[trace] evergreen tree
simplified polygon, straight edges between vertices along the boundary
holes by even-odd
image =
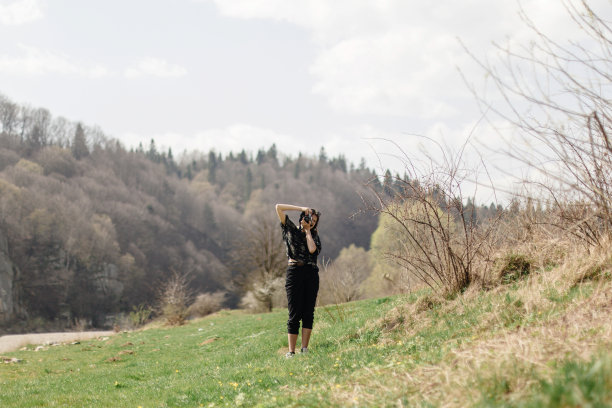
[[[391,197],[395,194],[394,193],[393,187],[394,183],[393,178],[389,169],[387,169],[384,176],[383,183],[383,191],[386,196]]]
[[[322,146],[320,150],[319,157],[319,162],[322,163],[326,163],[328,159],[327,156],[326,152],[324,147]]]
[[[158,164],[161,160],[161,155],[158,153],[154,139],[151,139],[150,144],[149,150],[147,151],[146,155],[148,159]]]
[[[207,178],[209,182],[214,184],[216,181],[217,157],[212,149],[209,153],[208,160],[208,176]]]
[[[248,164],[248,159],[245,151],[244,149],[239,153],[238,158],[239,162],[245,165]]]
[[[250,197],[252,190],[252,188],[253,176],[251,171],[250,168],[247,168],[246,177],[246,199],[247,201]]]
[[[78,160],[89,155],[89,151],[87,145],[87,143],[83,128],[79,122],[76,128],[71,148],[71,151],[74,158]]]
[[[268,161],[275,165],[278,165],[277,153],[277,149],[275,144],[272,144],[272,145],[269,149],[266,154],[266,157],[267,161]]]
[[[266,154],[264,150],[260,149],[259,149],[257,153],[256,159],[256,163],[259,165],[263,164],[265,162],[266,158]]]
[[[359,168],[359,170],[366,170],[366,163],[365,158],[362,157],[360,161]]]
[[[293,175],[295,179],[299,179],[300,171],[300,164],[299,160],[297,161],[296,162],[294,168]]]

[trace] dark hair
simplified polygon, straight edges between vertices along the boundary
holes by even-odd
[[[317,216],[317,220],[315,224],[311,229],[315,231],[317,227],[319,222],[321,213],[316,210],[313,207],[311,210],[310,208],[311,215],[315,215]],[[300,214],[299,221],[300,229],[301,227],[301,222],[305,216],[306,214],[305,212],[301,212]]]

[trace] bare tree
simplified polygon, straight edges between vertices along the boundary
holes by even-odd
[[[487,262],[493,247],[494,232],[499,220],[499,215],[484,223],[479,224],[472,196],[465,193],[468,184],[477,181],[477,170],[467,170],[462,156],[465,144],[458,154],[454,155],[448,153],[440,146],[439,152],[442,159],[435,161],[431,155],[429,166],[421,169],[415,166],[406,155],[406,168],[413,179],[395,177],[394,190],[390,195],[373,190],[378,200],[368,203],[369,208],[390,219],[390,227],[396,236],[396,245],[384,254],[421,282],[435,290],[447,294],[452,294],[467,287],[477,275],[487,275],[491,264]]]
[[[12,102],[2,95],[0,95],[0,119],[1,131],[7,135],[12,135],[16,128],[18,120],[19,110],[19,106]]]
[[[287,260],[281,234],[276,222],[266,218],[258,218],[243,228],[243,236],[236,242],[232,255],[233,264],[236,272],[233,282],[243,293],[251,293],[254,298],[263,305],[267,311],[272,311],[274,295],[277,290],[287,267]]]
[[[612,30],[608,21],[599,16],[587,0],[564,0],[563,4],[571,21],[586,37],[578,41],[559,42],[540,30],[525,11],[521,10],[522,19],[535,35],[535,40],[528,46],[518,49],[498,46],[503,59],[498,65],[484,62],[473,56],[497,90],[498,101],[493,103],[472,88],[484,111],[513,125],[520,130],[527,147],[522,148],[516,143],[507,151],[509,155],[536,170],[539,176],[525,181],[537,189],[540,198],[548,204],[558,216],[547,222],[577,238],[588,246],[601,246],[603,237],[612,238],[612,143],[610,139],[612,119],[612,105],[610,101],[610,85],[612,81]]]
[[[173,271],[168,280],[163,283],[160,287],[158,295],[159,303],[159,310],[162,316],[168,325],[183,325],[189,314],[188,307],[192,297],[192,294],[189,288],[189,277],[185,274],[183,274]]]
[[[361,284],[369,277],[371,270],[369,255],[365,250],[354,245],[350,246],[341,250],[340,254],[331,265],[326,265],[321,274],[321,303],[325,304],[332,303],[343,303],[359,299],[363,297],[364,292]]]

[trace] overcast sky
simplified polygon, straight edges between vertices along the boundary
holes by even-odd
[[[299,151],[317,155],[322,145],[331,157],[342,153],[356,165],[363,156],[370,167],[401,171],[401,164],[391,156],[400,152],[396,146],[376,138],[392,140],[407,152],[416,152],[421,139],[415,135],[427,135],[451,145],[463,142],[481,117],[474,98],[459,74],[460,69],[478,88],[485,78],[461,47],[459,39],[479,58],[496,58],[493,43],[528,44],[532,35],[518,17],[519,3],[512,0],[439,0],[435,2],[401,0],[0,0],[0,92],[15,102],[49,109],[53,115],[101,127],[107,134],[124,142],[129,147],[154,138],[158,146],[171,147],[176,155],[184,150],[251,151],[276,143],[281,152],[295,155]],[[542,30],[561,41],[582,35],[571,28],[560,0],[523,0],[520,4]],[[478,127],[476,135],[495,145],[493,137]],[[595,0],[593,4],[610,8],[610,0]]]

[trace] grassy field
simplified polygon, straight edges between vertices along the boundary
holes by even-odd
[[[425,291],[413,294],[317,308],[310,354],[286,359],[285,309],[257,315],[227,310],[178,328],[152,328],[74,344],[51,346],[35,351],[35,347],[2,356],[6,363],[0,365],[0,407],[192,407],[235,406],[283,407],[288,406],[322,407],[333,406],[419,406],[600,407],[612,406],[612,291],[610,275],[611,258],[604,258],[596,266],[578,263],[535,273],[530,276],[489,290],[470,290],[452,299],[441,299]]]

